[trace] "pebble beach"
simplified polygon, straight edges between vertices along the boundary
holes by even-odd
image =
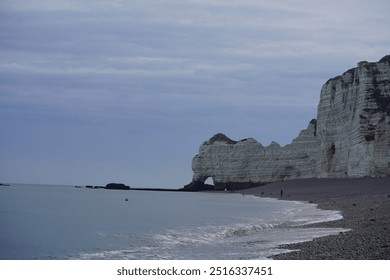
[[[348,231],[335,235],[318,238],[308,242],[294,244],[282,245],[281,247],[292,251],[283,254],[272,256],[272,259],[286,260],[390,260],[390,178],[357,178],[355,179],[302,179],[279,182],[241,191],[244,194],[276,198],[284,200],[304,201],[317,204],[320,209],[341,211],[343,219],[330,222],[307,225],[305,227],[327,227],[351,229]]]

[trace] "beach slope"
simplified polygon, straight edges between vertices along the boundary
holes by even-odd
[[[342,220],[316,224],[307,226],[319,227],[346,228],[352,230],[337,235],[322,237],[309,242],[285,245],[280,246],[294,251],[278,255],[271,257],[275,259],[293,260],[298,259],[306,260],[335,259],[347,259],[359,260],[364,259],[390,259],[390,178],[360,178],[356,179],[300,179],[274,183],[241,191],[244,194],[278,198],[284,200],[306,201],[317,204],[320,209],[333,210],[340,210],[343,216]]]

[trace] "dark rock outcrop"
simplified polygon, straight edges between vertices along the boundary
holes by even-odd
[[[124,185],[126,184],[118,183],[110,183],[106,185],[105,189],[110,189],[125,190],[129,190],[130,188],[131,187]]]

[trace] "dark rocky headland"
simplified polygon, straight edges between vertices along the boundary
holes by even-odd
[[[131,187],[122,183],[108,183],[108,184],[104,186],[96,185],[76,186],[74,187],[77,188],[85,188],[83,187],[90,189],[99,189],[118,190],[125,190],[144,191],[162,191],[169,192],[186,191],[182,189],[176,189],[156,188],[145,188]]]
[[[129,190],[131,189],[130,186],[128,186],[122,183],[109,183],[105,185],[107,186],[95,186],[89,185],[85,186],[85,188],[94,189],[101,189],[118,190]],[[77,188],[79,188],[79,186],[74,186]]]

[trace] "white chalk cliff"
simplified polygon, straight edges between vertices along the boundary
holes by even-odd
[[[217,134],[200,146],[199,153],[192,159],[193,181],[183,189],[200,189],[205,188],[204,181],[211,176],[217,189],[249,187],[266,183],[297,178],[310,178],[317,177],[322,178],[369,177],[385,177],[390,176],[390,55],[375,63],[365,62],[358,63],[358,67],[348,70],[343,74],[327,81],[322,88],[316,119],[311,120],[307,128],[301,131],[291,144],[282,147],[274,142],[266,148],[252,138],[237,141],[233,141],[223,134]]]

